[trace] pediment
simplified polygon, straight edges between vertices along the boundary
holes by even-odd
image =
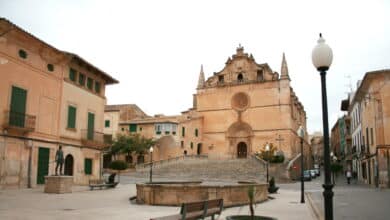
[[[260,82],[272,80],[276,80],[279,78],[278,74],[273,72],[267,63],[261,64],[257,64],[252,54],[249,55],[245,53],[243,47],[239,47],[234,55],[226,61],[225,66],[221,71],[214,73],[214,75],[208,78],[206,82],[206,87],[210,87],[220,85],[225,85],[238,83],[251,82]]]

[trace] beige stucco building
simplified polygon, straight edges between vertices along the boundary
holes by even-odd
[[[75,184],[86,184],[90,178],[96,178],[100,177],[101,155],[101,150],[103,146],[103,127],[104,107],[106,102],[105,93],[105,85],[117,83],[117,81],[77,55],[59,50],[44,42],[5,19],[0,17],[0,77],[0,117],[1,121],[0,140],[0,188],[7,187],[33,187],[44,182],[44,176],[54,174],[55,161],[55,152],[62,144],[65,158],[64,171],[66,175],[73,175]]]
[[[359,167],[358,172],[359,179],[368,184],[390,187],[390,137],[389,133],[390,129],[390,69],[366,72],[349,106],[349,114],[352,115],[352,127],[356,127],[355,124],[359,125],[360,134],[361,140],[353,141],[354,145],[353,147],[360,146],[357,153]],[[358,111],[353,111],[357,103],[359,107]]]
[[[206,79],[202,67],[201,69],[197,86],[197,92],[193,96],[193,107],[180,115],[174,116],[159,115],[152,117],[146,116],[133,118],[119,123],[119,132],[137,133],[158,140],[153,155],[153,160],[161,160],[184,155],[206,155],[210,158],[230,159],[235,158],[246,158],[263,148],[267,143],[271,143],[278,148],[278,152],[283,154],[289,160],[297,156],[300,152],[300,141],[296,132],[300,124],[305,128],[305,156],[311,152],[307,141],[308,137],[306,129],[306,114],[303,106],[299,101],[290,84],[290,78],[286,60],[283,54],[280,74],[272,70],[267,63],[258,64],[252,55],[244,54],[244,48],[240,46],[234,55],[227,60],[224,68]],[[109,113],[105,113],[108,118]]]

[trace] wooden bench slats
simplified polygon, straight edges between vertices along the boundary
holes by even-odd
[[[210,200],[195,202],[187,203],[183,203],[181,207],[180,214],[155,218],[151,218],[151,220],[192,220],[203,219],[211,216],[213,220],[214,219],[214,215],[218,214],[220,215],[222,211],[223,207],[223,199],[213,199],[215,200]]]

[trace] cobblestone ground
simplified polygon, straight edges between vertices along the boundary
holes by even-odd
[[[366,185],[360,184],[353,180],[349,186],[346,182],[346,179],[342,176],[338,176],[334,189],[333,206],[335,220],[343,219],[341,220],[386,220],[390,219],[390,189],[377,189]],[[305,190],[311,198],[320,215],[323,216],[324,210],[324,204],[322,192],[323,176],[322,176],[310,182],[305,182]],[[300,191],[300,182],[293,184],[282,184],[281,188],[298,191]]]
[[[34,189],[12,190],[6,190],[0,191],[0,220],[10,220],[70,220],[77,219],[90,220],[121,220],[125,219],[136,220],[147,220],[153,217],[160,217],[179,213],[179,207],[158,206],[140,205],[129,202],[129,197],[136,195],[135,184],[119,184],[116,189],[98,190],[89,191],[87,187],[73,186],[73,193],[69,194],[49,194],[43,193],[43,187],[39,187]],[[275,217],[279,220],[311,220],[313,217],[310,207],[306,204],[298,203],[299,193],[293,190],[287,190],[281,189],[278,194],[273,194],[274,199],[256,205],[255,210],[256,215],[271,216]],[[240,207],[228,208],[224,210],[222,215],[216,219],[224,220],[226,216],[231,215],[249,214],[249,210],[248,206],[242,206]]]

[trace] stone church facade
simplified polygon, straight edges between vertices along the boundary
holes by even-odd
[[[303,106],[299,101],[290,84],[290,78],[286,60],[283,54],[280,74],[272,70],[267,63],[258,64],[251,54],[244,53],[244,47],[238,47],[236,53],[226,61],[225,67],[220,71],[205,79],[203,68],[201,68],[196,94],[193,95],[193,107],[180,115],[174,116],[157,115],[153,117],[147,116],[137,117],[119,122],[119,133],[138,133],[145,136],[154,138],[158,141],[153,154],[153,160],[162,160],[183,155],[206,155],[210,158],[230,159],[235,158],[245,158],[263,149],[268,142],[277,148],[279,153],[283,154],[288,161],[300,154],[300,140],[296,132],[300,124],[304,127],[306,137],[304,142],[305,156],[310,150],[307,140],[306,119],[306,114]],[[147,157],[145,162],[150,161]],[[138,160],[132,159],[133,163]]]

